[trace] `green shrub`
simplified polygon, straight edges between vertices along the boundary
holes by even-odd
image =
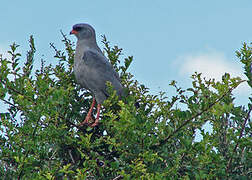
[[[237,56],[244,65],[245,73],[248,78],[246,82],[238,77],[232,78],[228,73],[224,74],[221,81],[209,80],[202,78],[200,72],[192,75],[192,86],[187,89],[181,89],[174,80],[169,84],[176,89],[176,95],[168,98],[163,91],[156,95],[152,95],[147,87],[139,83],[127,70],[133,60],[132,56],[126,58],[120,63],[122,49],[116,46],[111,47],[108,41],[103,36],[104,52],[120,75],[124,86],[127,87],[128,95],[120,101],[109,85],[108,91],[112,95],[104,102],[99,126],[93,128],[86,126],[79,127],[78,124],[84,120],[92,100],[91,94],[76,84],[73,73],[73,57],[74,51],[73,44],[63,33],[64,50],[58,50],[52,43],[51,46],[55,52],[55,58],[57,65],[48,65],[41,59],[41,69],[33,69],[35,49],[33,36],[29,38],[30,49],[27,54],[24,65],[19,64],[24,62],[24,57],[17,53],[18,44],[13,43],[9,52],[11,59],[0,58],[0,100],[8,106],[6,111],[1,110],[0,133],[0,179],[217,179],[249,179],[252,175],[252,155],[251,122],[250,115],[252,107],[252,97],[247,107],[237,106],[234,102],[233,90],[242,83],[247,83],[252,87],[251,65],[252,59],[252,48],[246,44],[237,52]],[[206,123],[212,124],[212,133],[206,132],[202,126]],[[196,131],[203,135],[200,142],[195,141]],[[139,102],[139,108],[135,107],[135,102]]]

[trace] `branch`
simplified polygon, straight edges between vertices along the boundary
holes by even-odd
[[[23,93],[22,93],[19,91],[18,91],[15,89],[7,85],[7,83],[4,83],[0,78],[0,83],[4,84],[6,87],[8,89],[18,94],[23,96],[30,101],[35,105],[36,105],[36,101],[35,103],[34,100],[28,96],[27,96]]]
[[[25,156],[22,164],[20,168],[21,170],[18,176],[18,180],[20,180],[23,175],[23,173],[25,161],[29,154],[31,150],[30,148],[25,154]],[[33,129],[32,136],[33,141],[34,139],[38,125],[39,125],[40,118],[37,119],[39,120],[37,120],[35,128]],[[35,144],[35,141],[34,142]]]
[[[206,108],[200,112],[193,116],[189,119],[187,120],[175,130],[166,138],[162,140],[157,144],[154,145],[150,147],[150,149],[154,149],[158,147],[163,145],[168,142],[169,139],[171,138],[185,126],[194,119],[198,117],[204,113],[208,111],[215,105],[219,102],[227,95],[232,92],[232,90],[235,88],[230,88],[226,93],[222,95],[219,99],[208,106],[208,108]]]
[[[250,117],[250,114],[252,110],[251,108],[248,112],[248,113],[243,123],[242,128],[240,134],[238,138],[238,140],[233,150],[233,153],[235,153],[237,149],[239,144],[239,140],[240,140],[243,134],[243,132],[245,128],[247,122]],[[226,172],[228,172],[233,159],[233,157],[231,156],[228,162],[228,164],[226,168]]]
[[[27,99],[31,101],[33,105],[37,105],[36,102],[32,101],[34,100],[24,94],[11,87],[7,86],[6,82],[5,84],[0,78],[0,82],[6,86],[9,90],[11,90],[16,93],[22,95]],[[23,170],[25,162],[24,162],[25,160],[28,156],[30,152],[30,150],[27,150],[27,152],[25,154],[24,160],[20,168],[21,170],[18,176],[18,180],[20,180],[23,174]],[[39,124],[40,118],[37,119],[39,120],[37,120],[35,128],[33,130],[32,134],[32,138],[34,141],[34,137],[36,133],[37,128]],[[21,110],[25,111],[23,109],[10,102],[5,100],[6,99],[0,99],[2,100],[6,103],[15,107],[20,110]]]
[[[14,104],[4,99],[0,99],[1,100],[7,104],[12,106],[15,107],[20,110],[20,108]]]
[[[118,176],[112,179],[113,180],[118,180],[123,178],[123,176],[121,175]]]

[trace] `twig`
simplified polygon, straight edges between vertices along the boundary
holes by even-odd
[[[120,175],[116,177],[111,180],[118,180],[124,177],[121,175]]]
[[[7,104],[15,107],[20,110],[20,108],[14,104],[4,99],[0,99],[1,100]]]
[[[9,86],[0,79],[0,82],[5,85],[7,89],[9,89],[14,92],[18,94],[23,96],[30,101],[35,105],[36,105],[36,103],[31,97],[27,96],[23,93],[20,93],[22,92],[15,90],[17,89],[13,89],[13,88]]]
[[[75,161],[73,157],[70,149],[69,148],[68,152],[71,159],[73,163],[74,165],[75,163]]]

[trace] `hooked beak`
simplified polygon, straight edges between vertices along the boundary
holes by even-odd
[[[72,30],[70,33],[70,35],[74,34],[78,34],[79,33],[75,30]]]

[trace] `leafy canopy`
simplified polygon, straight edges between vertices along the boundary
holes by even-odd
[[[247,83],[252,87],[252,75],[251,71],[252,55],[252,48],[246,44],[237,52],[237,56],[244,65],[245,74],[249,80],[245,82],[238,77],[233,78],[227,73],[223,74],[222,81],[202,78],[201,73],[196,73],[191,76],[192,86],[186,89],[180,88],[174,80],[169,84],[176,89],[176,95],[167,98],[165,91],[153,96],[145,85],[139,83],[128,70],[133,59],[132,55],[121,60],[122,50],[118,46],[111,47],[105,36],[103,36],[104,52],[114,67],[119,73],[128,95],[119,100],[112,88],[108,83],[109,98],[104,102],[99,127],[91,128],[87,126],[79,127],[78,124],[83,121],[92,101],[91,93],[76,84],[73,73],[74,44],[63,34],[64,50],[59,50],[51,43],[52,48],[55,52],[54,61],[57,61],[57,65],[48,64],[42,59],[40,69],[33,69],[35,49],[33,36],[29,39],[30,48],[25,59],[18,51],[18,45],[13,43],[8,52],[11,56],[8,60],[0,56],[0,101],[8,106],[6,111],[1,108],[0,135],[0,179],[199,179],[248,178],[252,176],[252,160],[251,121],[252,97],[250,97],[248,106],[238,106],[234,104],[233,90],[242,83]],[[207,123],[211,124],[212,133],[206,132],[202,126]],[[202,135],[202,141],[194,141],[197,133]],[[139,102],[139,109],[134,105]]]

